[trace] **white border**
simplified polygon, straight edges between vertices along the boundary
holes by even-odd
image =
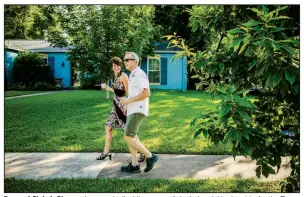
[[[166,197],[198,197],[202,196],[207,197],[263,197],[280,197],[284,196],[288,197],[293,196],[303,196],[304,191],[303,174],[304,174],[303,165],[304,161],[301,160],[301,180],[300,189],[301,193],[289,194],[291,193],[218,193],[214,194],[210,193],[190,193],[192,194],[184,193],[138,193],[134,194],[130,193],[17,193],[19,194],[11,193],[4,193],[3,183],[4,175],[4,161],[1,161],[4,157],[4,107],[4,99],[1,99],[1,110],[2,114],[0,119],[1,131],[2,135],[1,140],[1,145],[0,156],[1,160],[0,165],[1,177],[0,189],[2,196],[14,197],[43,196],[47,197],[51,196],[55,197],[59,196],[68,197],[73,197],[77,196],[82,197],[94,197],[98,196],[109,197],[138,197],[136,196],[145,197],[163,196]],[[300,0],[275,0],[269,1],[261,0],[249,1],[231,0],[227,1],[217,0],[193,0],[183,1],[169,0],[137,1],[130,1],[124,2],[120,0],[111,0],[110,4],[160,4],[170,4],[174,5],[179,4],[188,4],[186,5],[195,4],[301,4]],[[108,4],[109,1],[80,0],[68,1],[61,1],[55,0],[51,1],[41,0],[40,1],[34,0],[4,0],[2,6],[0,6],[0,11],[2,15],[1,20],[1,26],[4,27],[4,4]],[[304,96],[303,98],[304,90],[303,82],[304,74],[304,67],[300,71],[301,80],[300,85],[300,98],[304,103]],[[4,98],[4,69],[0,69],[1,78],[0,85],[1,90],[0,93],[1,98]],[[302,47],[303,33],[302,22],[304,19],[303,9],[301,8],[300,18],[301,22],[300,30],[301,42],[301,49]],[[303,143],[304,127],[304,116],[302,112],[300,118],[301,134],[301,140]],[[4,47],[1,47],[0,61],[4,63]],[[4,30],[2,28],[1,35],[1,46],[4,46]],[[301,145],[301,155],[304,153],[303,149],[304,145]],[[301,61],[303,56],[301,51]],[[301,113],[303,108],[301,104]]]

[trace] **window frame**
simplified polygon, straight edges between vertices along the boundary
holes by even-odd
[[[44,64],[46,59],[46,65],[50,66],[48,64],[48,59],[49,59],[47,54],[41,53],[41,55],[43,56],[43,60]]]
[[[149,71],[159,71],[159,83],[150,83],[150,85],[160,85],[161,83],[161,57],[159,56],[148,56],[147,59],[147,76],[149,80]],[[160,63],[159,67],[159,70],[150,70],[149,67],[149,60],[151,59],[155,59],[159,60],[159,65]]]

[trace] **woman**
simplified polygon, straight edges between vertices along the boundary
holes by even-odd
[[[107,87],[109,86],[104,86],[103,90],[104,89],[108,91],[114,92],[113,102],[114,106],[112,110],[106,123],[105,130],[106,130],[105,139],[105,145],[103,153],[98,157],[95,159],[100,160],[104,160],[107,156],[111,160],[112,156],[109,152],[110,150],[110,146],[112,139],[112,129],[115,128],[124,128],[126,122],[127,106],[123,104],[120,102],[120,98],[124,98],[126,96],[128,89],[128,76],[123,72],[121,67],[122,65],[122,60],[118,57],[113,57],[110,61],[115,77],[115,79],[113,83],[113,88]],[[141,153],[139,161],[144,161],[145,157]]]
[[[97,156],[97,160],[104,160],[107,156],[111,161],[111,156],[113,156],[109,153],[110,149],[110,145],[112,140],[112,129],[115,128],[124,128],[126,120],[126,114],[127,106],[123,105],[120,101],[120,97],[125,97],[128,89],[128,76],[124,73],[123,73],[121,68],[122,64],[122,60],[121,59],[117,57],[113,57],[110,61],[115,77],[115,79],[113,83],[113,88],[111,88],[107,85],[103,87],[103,89],[109,91],[114,92],[113,101],[114,106],[112,110],[109,115],[109,117],[106,123],[105,128],[106,132],[105,137],[105,145],[103,153],[98,157]]]

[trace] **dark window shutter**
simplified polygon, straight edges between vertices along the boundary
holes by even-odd
[[[50,68],[50,73],[53,78],[55,75],[55,58],[53,57],[48,57],[48,64]]]
[[[161,58],[161,85],[167,85],[167,73],[168,67],[167,63],[168,59],[166,58]]]
[[[147,73],[147,57],[143,57],[142,61],[141,62],[141,66],[140,66],[142,70],[147,74],[145,75],[149,75]]]

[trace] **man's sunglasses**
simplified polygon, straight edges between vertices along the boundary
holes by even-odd
[[[130,60],[136,60],[134,59],[124,59],[125,62],[128,62]]]

